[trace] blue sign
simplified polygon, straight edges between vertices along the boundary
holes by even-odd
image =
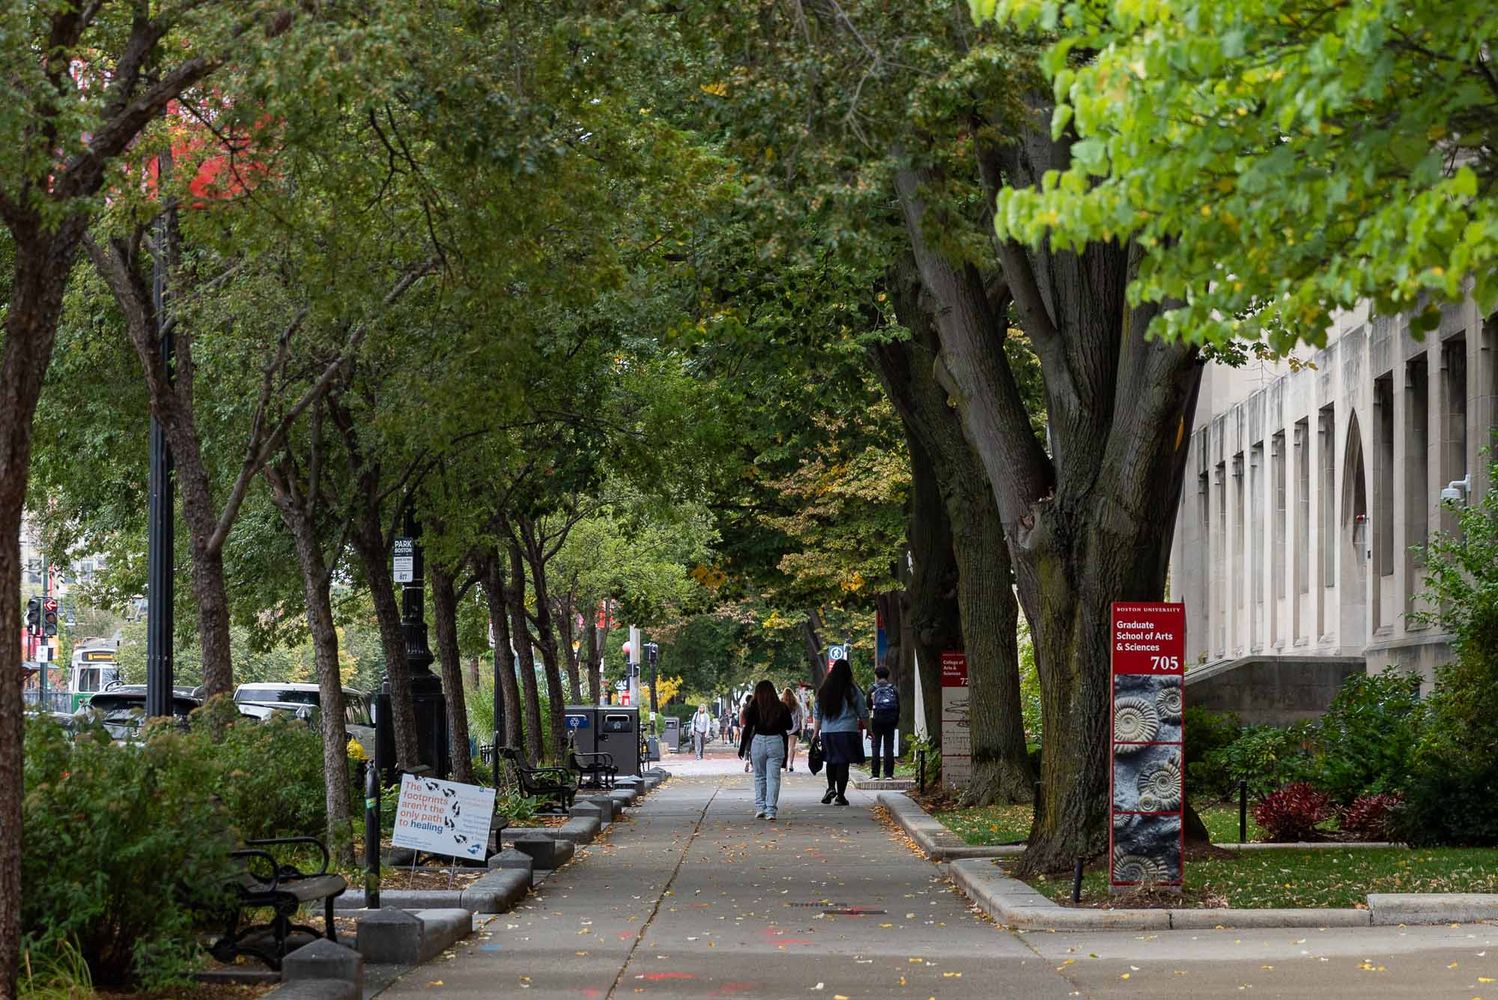
[[[589,714],[569,714],[565,716],[565,724],[567,729],[572,730],[588,729],[591,728],[591,720]]]

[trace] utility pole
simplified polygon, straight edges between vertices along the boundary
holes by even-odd
[[[173,567],[174,545],[173,463],[164,428],[155,414],[150,421],[147,614],[147,672],[146,715],[151,718],[172,715],[174,585]],[[156,220],[153,252],[152,307],[159,333],[161,358],[170,380],[174,361],[173,333],[167,313],[167,285],[175,207],[168,203]],[[164,195],[172,164],[169,148],[157,156],[157,191]]]

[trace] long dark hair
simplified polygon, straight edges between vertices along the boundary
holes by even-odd
[[[817,703],[821,718],[825,720],[841,715],[850,698],[855,683],[847,660],[838,660],[833,663],[817,694]]]
[[[754,703],[761,725],[765,724],[776,717],[780,702],[773,683],[767,679],[759,681],[755,688],[753,695]]]

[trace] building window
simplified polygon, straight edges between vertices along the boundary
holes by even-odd
[[[1217,549],[1217,565],[1223,567],[1224,577],[1216,592],[1217,619],[1216,648],[1223,655],[1226,650],[1226,626],[1228,606],[1227,595],[1229,584],[1227,576],[1227,560],[1225,551],[1228,538],[1227,515],[1227,476],[1225,463],[1219,463],[1215,469],[1217,530],[1212,536],[1218,540]],[[1233,558],[1237,558],[1236,549]]]
[[[1310,489],[1309,423],[1306,418],[1295,423],[1294,433],[1296,489],[1295,493],[1296,509],[1293,555],[1296,595],[1309,593],[1309,563],[1311,558],[1310,537]]]
[[[1337,533],[1335,480],[1336,430],[1334,405],[1327,405],[1318,412],[1319,450],[1318,491],[1321,562],[1321,580],[1324,588],[1334,587],[1336,579],[1336,543]]]
[[[1264,529],[1264,509],[1266,505],[1263,482],[1264,470],[1264,445],[1260,443],[1252,446],[1250,456],[1249,484],[1250,524],[1250,540],[1249,559],[1251,566],[1251,583],[1254,605],[1262,605],[1265,599],[1264,586],[1264,542],[1266,533]]]
[[[1248,560],[1248,550],[1245,544],[1246,523],[1244,469],[1244,455],[1240,452],[1234,457],[1233,464],[1234,488],[1234,520],[1233,545],[1235,568],[1235,582],[1236,606],[1241,610],[1245,604],[1244,596],[1247,590],[1247,581],[1243,572]]]
[[[1392,575],[1394,567],[1393,501],[1394,495],[1394,427],[1392,375],[1385,375],[1374,380],[1373,401],[1375,433],[1374,448],[1375,472],[1374,480],[1372,549],[1374,573],[1379,577]]]
[[[1443,397],[1443,427],[1439,486],[1444,487],[1451,482],[1464,479],[1468,475],[1467,452],[1468,441],[1467,432],[1467,347],[1465,338],[1457,337],[1443,343],[1441,357]],[[1448,532],[1456,530],[1456,518],[1450,513],[1443,510],[1441,516],[1442,529]]]
[[[1430,490],[1429,473],[1429,384],[1427,356],[1423,354],[1407,363],[1405,397],[1404,509],[1405,602],[1407,610],[1413,610],[1417,599],[1424,589],[1424,547],[1428,541],[1428,524],[1433,501]]]
[[[1286,444],[1284,432],[1273,435],[1271,442],[1274,511],[1273,538],[1271,542],[1271,568],[1273,595],[1276,600],[1286,597],[1286,577],[1287,523]]]

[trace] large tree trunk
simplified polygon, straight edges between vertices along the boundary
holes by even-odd
[[[372,508],[366,504],[355,514],[350,533],[351,544],[358,555],[370,590],[379,629],[391,694],[390,701],[397,770],[410,769],[420,763],[409,665],[406,656],[406,641],[401,625],[401,612],[389,570],[384,531],[380,523],[380,513],[377,506]],[[360,490],[359,502],[365,501],[365,492]]]
[[[533,763],[540,763],[543,754],[542,724],[533,645],[525,610],[526,584],[524,566],[524,556],[518,541],[511,537],[507,545],[509,557],[509,585],[507,597],[524,701],[524,738],[526,751]]]
[[[920,440],[906,436],[912,469],[911,512],[907,531],[911,554],[911,564],[907,614],[913,659],[918,659],[926,729],[933,744],[941,745],[941,652],[963,648],[960,612],[957,601],[957,569],[948,514],[937,485],[930,457]]]
[[[575,591],[570,591],[556,603],[556,616],[562,656],[565,667],[570,703],[582,704],[582,696],[580,657],[580,649],[574,646],[577,639],[574,619],[575,607]]]
[[[904,591],[895,590],[876,595],[876,606],[883,621],[887,645],[883,664],[891,671],[891,678],[899,693],[900,703],[899,731],[907,741],[914,732],[915,712],[915,679],[912,660],[910,656],[903,619],[906,600]]]
[[[330,597],[331,575],[316,533],[311,502],[297,488],[288,462],[266,467],[265,474],[284,524],[292,535],[301,572],[319,688],[319,719],[322,738],[325,787],[326,827],[329,848],[340,865],[352,866],[354,862],[351,795],[348,765],[348,737],[345,724],[346,708],[339,665],[338,640]]]
[[[1128,248],[1096,244],[1077,254],[999,245],[1005,288],[1042,364],[1052,453],[1040,448],[1003,349],[1005,319],[972,266],[951,264],[925,242],[922,173],[902,169],[896,183],[922,281],[935,300],[934,317],[949,383],[968,438],[979,457],[1006,526],[1022,603],[1032,624],[1042,691],[1044,738],[1042,798],[1020,873],[1066,870],[1076,857],[1094,857],[1106,848],[1108,805],[1108,616],[1110,602],[1160,600],[1200,369],[1194,349],[1143,338],[1156,307],[1130,308],[1123,295],[1133,266]],[[1032,131],[1023,131],[1011,147],[979,149],[981,174],[991,193],[1002,185],[1033,185],[1043,170],[1065,165],[1065,144],[1051,141],[1042,108]]]
[[[21,892],[20,877],[24,715],[21,689],[20,604],[20,523],[26,495],[33,438],[33,419],[54,344],[65,288],[86,222],[82,214],[66,218],[49,232],[30,210],[10,206],[5,219],[15,241],[16,258],[4,321],[3,355],[0,359],[0,637],[0,719],[0,997],[14,996],[18,974]]]
[[[897,311],[911,333],[910,340],[878,344],[869,349],[912,444],[912,454],[924,453],[925,462],[913,462],[913,473],[929,475],[940,494],[951,532],[951,545],[957,568],[957,600],[968,667],[972,775],[963,798],[973,805],[1032,801],[1034,776],[1027,754],[1021,708],[1017,639],[1017,608],[1003,527],[993,494],[936,377],[939,345],[912,265],[897,268],[894,283]]]
[[[431,579],[433,610],[439,666],[447,712],[453,780],[473,784],[472,759],[470,755],[467,713],[457,630],[457,596],[453,576],[447,569],[430,562],[426,567]]]
[[[544,539],[539,535],[534,520],[522,515],[515,522],[529,567],[536,605],[535,622],[548,694],[548,720],[549,724],[548,757],[561,760],[566,744],[565,707],[567,696],[563,684],[557,639],[552,618],[547,569],[548,555]]]
[[[496,549],[483,555],[477,565],[489,610],[490,623],[495,642],[494,658],[495,682],[500,693],[500,703],[503,709],[503,721],[498,737],[505,746],[520,747],[522,738],[520,695],[515,674],[513,646],[508,601],[501,565],[501,558]]]

